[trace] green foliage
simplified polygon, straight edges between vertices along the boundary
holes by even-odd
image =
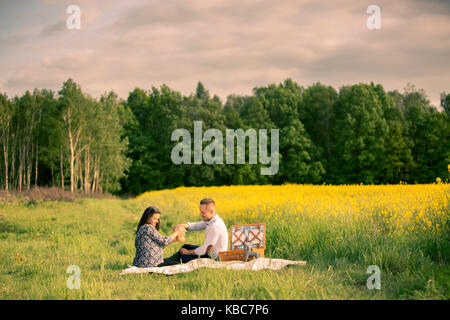
[[[418,90],[413,86],[409,85],[406,89],[404,94],[403,103],[405,107],[405,118],[407,123],[408,133],[408,137],[410,141],[412,155],[415,165],[412,171],[412,181],[418,183],[432,182],[438,177],[445,177],[448,172],[448,164],[450,164],[450,123],[448,114],[444,112],[439,112],[431,106],[423,90]]]
[[[0,176],[1,185],[6,189],[28,190],[33,186],[51,186],[70,187],[71,191],[81,191],[87,194],[105,191],[117,191],[120,187],[119,181],[128,165],[129,161],[125,155],[128,145],[123,129],[124,123],[120,117],[126,113],[116,94],[112,92],[106,94],[98,101],[83,93],[81,88],[70,78],[63,85],[57,96],[50,90],[35,90],[31,94],[28,90],[22,97],[16,97],[10,102],[6,98],[7,105],[3,106],[3,98],[0,107],[8,117],[2,117],[8,125],[4,129],[0,144],[1,148],[2,168]]]
[[[333,87],[324,85],[320,83],[316,83],[306,89],[303,96],[302,102],[299,109],[299,119],[304,125],[312,141],[316,147],[323,164],[326,166],[331,158],[331,130],[333,125],[334,115],[334,108],[337,98],[337,92]]]
[[[198,82],[194,92],[187,96],[164,85],[146,90],[135,88],[124,102],[112,91],[105,93],[97,100],[85,94],[73,79],[68,79],[57,94],[48,90],[26,91],[22,97],[8,98],[6,94],[0,95],[0,186],[5,189],[29,190],[32,186],[57,186],[88,193],[105,191],[137,194],[150,190],[188,186],[202,186],[244,184],[280,184],[284,183],[339,184],[361,183],[394,184],[400,181],[411,183],[427,183],[449,179],[450,147],[449,94],[441,93],[442,112],[431,106],[424,91],[408,85],[403,93],[396,91],[386,92],[380,84],[358,84],[341,87],[338,93],[333,87],[317,83],[305,88],[288,79],[281,83],[254,88],[252,95],[229,95],[223,105],[219,97],[210,93],[202,82]],[[280,159],[279,171],[273,176],[260,175],[261,164],[248,164],[249,155],[246,147],[246,164],[172,164],[171,152],[176,143],[171,141],[171,134],[175,129],[184,128],[193,136],[193,121],[202,121],[203,131],[212,128],[220,130],[225,138],[227,129],[280,129],[279,145]],[[203,141],[203,149],[211,142]]]
[[[335,107],[335,124],[332,131],[333,143],[332,151],[334,155],[330,162],[331,180],[336,183],[379,183],[383,174],[379,168],[385,153],[384,142],[387,132],[387,126],[386,121],[383,116],[383,107],[373,84],[369,85],[365,84],[356,85],[343,87],[340,91],[338,99]]]
[[[446,116],[450,116],[450,94],[446,94],[445,92],[441,94],[441,106],[444,110],[444,112],[448,115]]]

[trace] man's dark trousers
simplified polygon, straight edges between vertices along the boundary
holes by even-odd
[[[189,255],[181,254],[178,250],[178,252],[171,256],[169,259],[179,261],[181,260],[182,263],[186,263],[192,260],[199,258],[199,256],[195,255]],[[181,247],[189,250],[193,250],[199,247],[198,245],[185,244]],[[201,254],[200,258],[210,258],[210,256],[206,254],[202,255]]]

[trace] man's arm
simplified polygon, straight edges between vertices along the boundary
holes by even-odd
[[[183,227],[184,228],[188,231],[196,231],[205,230],[206,228],[206,224],[204,221],[200,221],[202,222],[190,223],[190,222],[183,224],[176,225],[173,229],[174,230],[179,227]]]
[[[206,238],[204,244],[196,249],[190,250],[183,248],[179,249],[181,254],[190,255],[194,255],[198,256],[203,255],[209,252],[213,247],[216,243],[219,237],[219,233],[217,229],[217,227],[213,228],[207,230],[206,234]]]
[[[201,222],[192,223],[188,222],[187,224],[188,226],[187,230],[190,231],[198,231],[205,230],[206,228],[206,222],[204,221],[199,221]]]
[[[216,226],[212,228],[208,230],[207,229],[206,237],[205,241],[203,245],[193,250],[195,255],[203,255],[208,252],[207,251],[210,246],[214,246],[217,242],[219,237],[219,233]]]

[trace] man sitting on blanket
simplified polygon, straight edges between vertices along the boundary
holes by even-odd
[[[219,257],[218,252],[225,251],[228,249],[228,234],[227,229],[222,219],[217,214],[214,200],[209,198],[205,198],[200,201],[200,215],[204,221],[193,223],[189,223],[176,225],[174,229],[181,227],[185,228],[188,231],[195,231],[206,230],[206,238],[204,244],[201,246],[186,244],[175,254],[169,259],[180,261],[186,263],[197,258],[211,258],[217,261]]]

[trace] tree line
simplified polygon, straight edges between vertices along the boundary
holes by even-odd
[[[83,93],[78,85],[69,78],[57,94],[50,90],[41,90],[35,89],[32,93],[28,91],[21,96],[8,99],[6,94],[0,95],[0,141],[2,169],[0,175],[0,183],[3,189],[23,191],[35,186],[57,186],[72,191],[80,191],[87,194],[120,189],[120,178],[124,176],[124,171],[130,160],[126,157],[127,143],[126,137],[122,137],[124,125],[121,114],[125,109],[114,92],[105,93],[98,101]]]
[[[78,84],[69,78],[58,92],[44,89],[9,98],[6,93],[0,95],[0,187],[6,190],[27,190],[35,186],[56,186],[75,192],[91,193],[105,192],[138,194],[145,191],[184,186],[303,183],[308,184],[369,184],[426,183],[434,182],[437,177],[448,180],[450,167],[450,94],[441,93],[441,111],[432,106],[424,91],[408,85],[402,93],[397,90],[387,92],[381,84],[365,83],[344,86],[338,89],[319,83],[304,87],[289,79],[281,83],[254,88],[251,95],[229,95],[224,103],[217,95],[211,95],[200,81],[191,95],[184,95],[164,85],[146,90],[138,88],[129,93],[127,100],[122,100],[112,91],[104,93],[98,100],[83,92]],[[273,176],[260,174],[261,164],[190,164],[174,164],[171,160],[171,152],[176,142],[170,141],[174,129],[183,128],[193,134],[194,121],[202,121],[203,131],[212,128],[218,129],[225,135],[226,129],[279,129],[279,171]]]

